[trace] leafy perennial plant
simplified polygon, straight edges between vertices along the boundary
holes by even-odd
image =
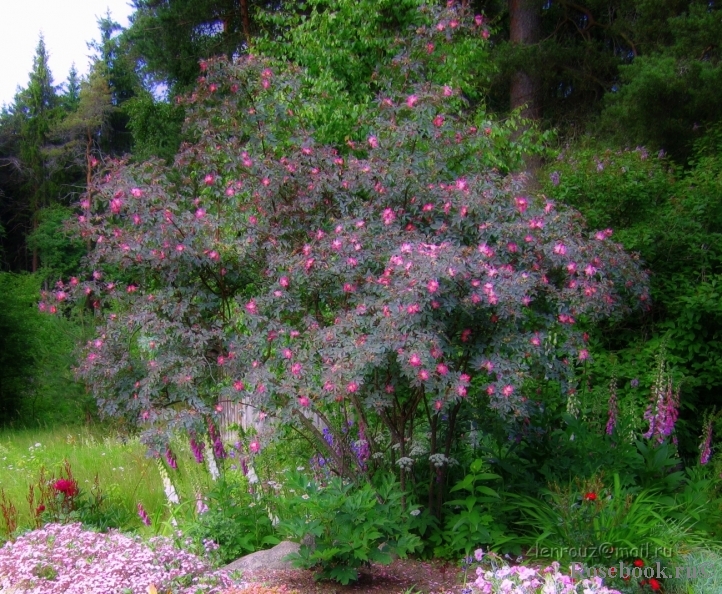
[[[306,568],[321,567],[316,578],[327,578],[346,584],[358,578],[358,569],[366,563],[390,564],[394,555],[404,558],[422,546],[419,537],[409,531],[409,514],[404,510],[402,493],[392,479],[388,477],[375,487],[367,484],[355,489],[351,483],[345,483],[339,478],[333,478],[324,488],[302,474],[291,473],[288,479],[288,491],[281,509],[282,514],[279,531],[295,541],[303,542],[299,552],[289,556],[295,565]]]

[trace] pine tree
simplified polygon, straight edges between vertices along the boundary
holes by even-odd
[[[24,233],[23,224],[24,213],[18,209],[18,195],[23,181],[21,172],[22,168],[19,158],[20,133],[22,122],[22,116],[17,112],[18,96],[12,104],[3,107],[0,111],[0,224],[4,229],[4,233],[0,237],[2,244],[0,251],[2,258],[2,270],[11,270],[25,267]]]
[[[52,129],[48,144],[43,149],[48,168],[53,173],[61,199],[55,200],[41,211],[38,224],[27,238],[28,246],[38,253],[45,273],[51,278],[73,275],[85,250],[85,246],[74,237],[68,237],[63,231],[64,222],[74,214],[67,204],[76,202],[83,193],[88,201],[92,196],[94,167],[102,159],[101,144],[104,138],[110,131],[110,118],[116,109],[112,104],[105,66],[102,61],[96,61],[92,66],[88,77],[82,81],[77,97],[77,106],[75,110],[56,122]]]

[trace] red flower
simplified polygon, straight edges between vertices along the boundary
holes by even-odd
[[[659,581],[658,580],[654,578],[650,578],[648,582],[649,585],[653,591],[658,591],[661,589],[661,585]]]
[[[72,497],[78,494],[78,488],[76,482],[72,480],[68,479],[57,479],[52,485],[55,490],[63,494],[67,497]]]
[[[38,516],[43,512],[44,512],[46,508],[45,507],[43,504],[40,504],[36,509],[36,515],[38,515]]]
[[[638,559],[634,561],[633,564],[636,567],[640,567],[640,568],[644,566],[644,564],[643,560],[639,559]]]
[[[594,501],[598,498],[596,493],[592,492],[589,492],[584,495],[584,500],[589,501]]]

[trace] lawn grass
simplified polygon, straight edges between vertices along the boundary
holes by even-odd
[[[108,504],[119,508],[129,520],[129,525],[123,528],[157,533],[163,521],[167,520],[168,512],[157,460],[147,457],[145,447],[137,437],[127,437],[107,427],[99,426],[92,427],[76,426],[41,429],[17,429],[0,431],[0,485],[9,500],[14,503],[19,512],[18,525],[21,529],[32,525],[32,513],[26,499],[29,485],[37,482],[41,467],[45,466],[46,474],[53,473],[58,476],[65,459],[69,462],[80,489],[90,489],[97,474],[100,487],[107,497]],[[208,478],[203,468],[196,464],[183,440],[174,441],[174,449],[180,469],[173,473],[174,484],[184,500],[192,500],[197,487],[207,487]],[[152,529],[143,529],[137,514],[137,505],[140,501],[154,521]]]

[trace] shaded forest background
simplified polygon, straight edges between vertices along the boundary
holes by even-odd
[[[519,169],[527,169],[530,189],[580,209],[591,229],[610,228],[628,250],[638,252],[652,276],[652,309],[621,321],[589,328],[592,357],[580,381],[590,407],[605,408],[610,381],[622,392],[647,397],[659,352],[663,347],[682,393],[680,451],[694,456],[704,413],[714,410],[722,383],[722,121],[720,43],[722,36],[722,11],[716,2],[667,0],[513,0],[460,3],[477,21],[483,45],[473,42],[448,48],[437,75],[463,92],[469,108],[518,128],[506,149],[519,156]],[[94,406],[72,374],[74,347],[92,328],[92,307],[68,317],[47,317],[37,310],[39,291],[80,273],[81,260],[90,246],[65,232],[65,220],[83,213],[81,200],[93,194],[94,172],[112,159],[172,161],[184,140],[184,107],[175,98],[193,91],[206,59],[223,54],[231,59],[252,51],[304,67],[309,99],[307,118],[318,139],[344,149],[349,131],[382,90],[377,83],[397,52],[398,40],[419,25],[421,0],[312,0],[305,2],[234,0],[134,0],[130,27],[124,30],[107,15],[99,19],[98,40],[88,43],[93,62],[87,78],[72,70],[60,85],[48,67],[48,49],[40,37],[28,81],[0,116],[0,422],[29,424],[86,419],[94,415]]]

